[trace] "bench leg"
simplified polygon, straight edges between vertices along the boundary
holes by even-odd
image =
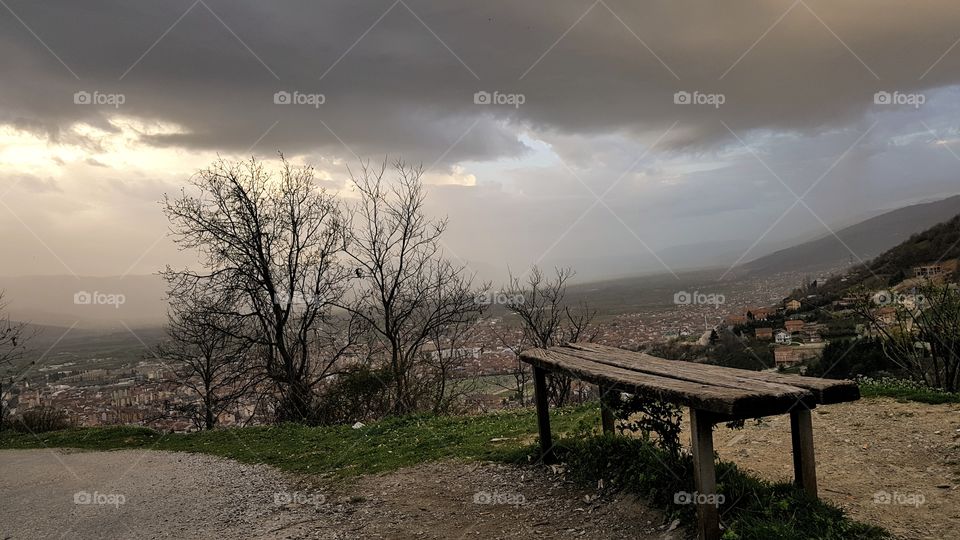
[[[610,404],[612,400],[611,395],[614,391],[609,387],[602,385],[598,385],[598,389],[600,396],[601,418],[602,429],[604,434],[613,434],[615,431],[615,418],[614,411]]]
[[[698,539],[703,540],[720,540],[718,507],[714,504],[710,504],[717,499],[710,496],[716,494],[716,480],[712,434],[712,423],[709,413],[690,408],[690,416],[692,451],[695,485],[698,502],[697,514],[698,518]]]
[[[552,450],[553,450],[548,403],[548,399],[546,379],[546,372],[541,368],[534,366],[533,373],[535,392],[535,398],[538,422],[539,436],[543,461],[549,463],[552,459]]]
[[[810,496],[817,497],[817,487],[816,470],[812,426],[811,411],[805,407],[790,412],[791,426],[791,432],[795,479],[796,485],[801,486]]]

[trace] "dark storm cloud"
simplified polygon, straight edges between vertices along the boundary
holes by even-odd
[[[960,36],[960,8],[951,1],[804,2],[536,2],[394,1],[254,2],[185,0],[158,2],[7,2],[14,14],[0,9],[1,121],[56,137],[73,122],[84,121],[109,129],[103,118],[116,112],[176,123],[188,133],[151,136],[150,144],[245,152],[260,139],[259,151],[279,148],[291,153],[328,151],[352,158],[342,143],[361,156],[398,152],[430,164],[462,137],[442,162],[520,155],[526,150],[515,134],[518,124],[556,133],[595,134],[614,131],[650,135],[680,121],[667,143],[680,148],[701,148],[731,136],[720,120],[739,132],[760,128],[803,131],[846,125],[870,107],[876,90],[916,91],[957,83],[960,78],[960,49],[944,55]],[[75,105],[72,94],[80,90],[125,94],[121,107]],[[273,94],[279,90],[325,94],[323,105],[274,105]],[[675,105],[672,98],[677,91],[725,94],[723,106]],[[473,104],[474,92],[524,93],[521,107]]]

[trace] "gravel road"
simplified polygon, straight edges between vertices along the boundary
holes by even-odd
[[[163,539],[212,538],[227,540],[243,538],[330,539],[355,538],[641,538],[681,538],[685,531],[630,497],[594,501],[594,496],[563,481],[560,476],[545,469],[452,461],[426,464],[380,475],[365,476],[348,483],[322,485],[316,477],[290,475],[266,466],[248,465],[205,455],[148,451],[83,452],[54,450],[0,450],[0,539],[69,538]]]
[[[0,450],[0,530],[4,539],[61,538],[231,538],[271,537],[274,529],[282,526],[281,517],[296,518],[303,510],[283,512],[275,497],[282,503],[287,493],[306,499],[313,494],[292,483],[290,478],[269,467],[248,465],[201,455],[147,451],[75,452],[60,450]]]

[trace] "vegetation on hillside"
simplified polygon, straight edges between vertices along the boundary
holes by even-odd
[[[769,341],[755,340],[747,330],[748,326],[744,325],[730,331],[722,328],[713,333],[708,344],[702,345],[687,341],[673,340],[648,345],[641,351],[661,358],[706,363],[719,366],[758,371],[774,367],[774,357]]]
[[[960,214],[951,219],[912,236],[907,240],[865,263],[854,267],[842,276],[835,276],[818,288],[819,295],[833,300],[840,297],[849,290],[859,287],[871,289],[884,288],[900,282],[912,275],[912,268],[918,265],[936,262],[960,257]]]
[[[821,335],[830,340],[820,359],[809,362],[805,369],[807,375],[835,378],[867,377],[883,381],[904,380],[903,388],[894,388],[889,384],[869,384],[864,389],[865,393],[939,402],[960,389],[960,290],[957,285],[957,273],[948,269],[931,279],[914,277],[914,267],[960,257],[960,214],[910,238],[875,258],[823,283],[808,282],[791,293],[790,298],[802,300],[804,320],[819,322],[824,330]]]

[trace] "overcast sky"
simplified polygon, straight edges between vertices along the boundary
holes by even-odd
[[[296,162],[314,164],[325,187],[349,194],[346,166],[387,155],[427,165],[431,212],[451,217],[446,249],[487,278],[532,264],[571,264],[591,277],[751,259],[774,247],[837,228],[882,210],[960,193],[960,5],[955,1],[646,1],[285,1],[189,0],[96,2],[3,0],[0,4],[0,158],[0,275],[49,274],[103,275],[144,274],[185,260],[164,236],[167,227],[157,201],[217,157],[274,157],[279,149]]]

